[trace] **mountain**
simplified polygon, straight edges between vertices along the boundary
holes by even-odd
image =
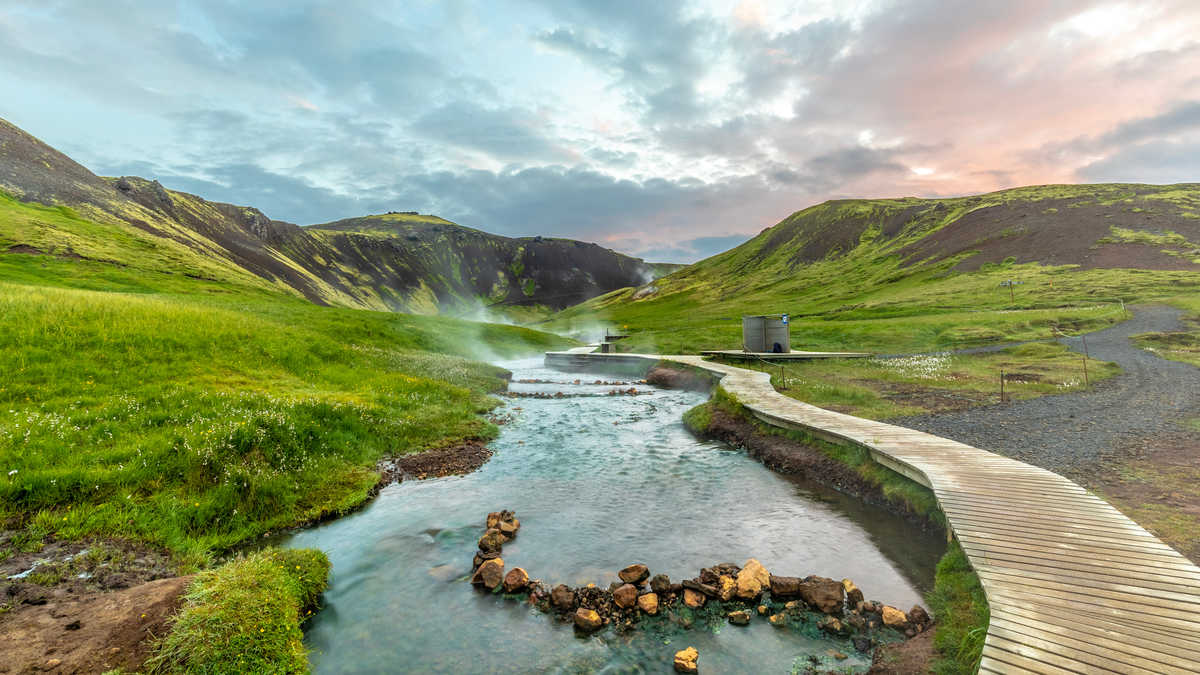
[[[271,219],[257,209],[208,201],[192,194],[166,189],[159,182],[135,177],[103,178],[8,122],[0,118],[0,189],[20,201],[65,207],[87,224],[65,229],[39,227],[29,222],[19,229],[11,218],[0,230],[0,251],[15,247],[139,266],[185,265],[188,275],[229,280],[295,293],[319,304],[420,313],[461,313],[489,306],[560,309],[615,289],[640,285],[676,267],[653,264],[588,243],[541,237],[513,239],[466,228],[440,218],[409,213],[392,213],[308,227]]]
[[[603,320],[626,327],[635,335],[625,343],[633,348],[671,350],[739,347],[741,314],[791,313],[795,348],[866,348],[884,351],[969,345],[1025,336],[1046,337],[1052,328],[1084,325],[1088,306],[1170,297],[1200,283],[1200,185],[1099,184],[1034,186],[952,199],[860,199],[831,201],[799,211],[742,245],[636,289],[618,290],[558,314],[544,325],[561,331]],[[980,310],[1000,310],[985,321]],[[892,320],[891,327],[869,323]]]

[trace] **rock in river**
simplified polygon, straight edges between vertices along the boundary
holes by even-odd
[[[729,602],[734,596],[737,589],[737,584],[733,577],[726,575],[722,575],[718,577],[717,585],[718,597],[724,602]]]
[[[887,626],[902,630],[908,625],[908,619],[904,612],[896,608],[885,605],[882,609],[882,617],[883,623]]]
[[[642,564],[633,564],[621,570],[618,575],[622,581],[636,585],[639,585],[649,577],[649,571],[646,565]]]
[[[849,579],[843,579],[842,583],[846,598],[847,605],[852,608],[857,608],[858,604],[865,599],[862,591]]]
[[[574,618],[575,625],[580,629],[589,632],[594,632],[603,626],[603,622],[599,614],[594,610],[580,607],[575,613]]]
[[[800,596],[807,604],[826,614],[834,614],[840,612],[844,603],[844,588],[842,584],[831,579],[815,576],[809,576],[804,579],[800,586]]]
[[[503,581],[503,585],[505,593],[514,593],[522,591],[526,589],[529,583],[529,577],[527,573],[523,568],[515,567],[506,574]]]
[[[636,587],[629,583],[625,583],[613,591],[613,600],[616,605],[624,609],[628,609],[634,606],[637,602],[638,592]]]
[[[503,534],[499,529],[489,529],[478,539],[478,546],[481,551],[488,552],[500,552],[505,542],[505,538]]]
[[[504,561],[500,558],[495,558],[485,561],[473,575],[471,581],[475,585],[489,590],[493,590],[501,584],[504,578]]]
[[[670,578],[664,574],[656,574],[650,580],[650,587],[653,592],[660,595],[664,595],[670,592],[671,588]]]
[[[703,607],[706,602],[707,598],[704,594],[694,589],[685,587],[683,590],[683,599],[686,606],[694,609]]]
[[[674,667],[677,672],[684,673],[698,673],[698,651],[693,647],[689,647],[674,654]]]
[[[552,589],[551,594],[551,602],[556,609],[562,612],[567,612],[574,608],[576,600],[574,591],[565,584],[560,584]]]
[[[751,615],[749,611],[743,610],[738,610],[728,613],[727,618],[731,624],[744,626],[749,624],[751,619]]]
[[[737,574],[736,579],[736,594],[738,598],[749,600],[757,599],[760,594],[770,586],[770,576],[766,569],[755,559],[749,559]]]
[[[637,597],[637,605],[640,610],[650,615],[655,615],[658,611],[659,602],[657,593],[652,592]]]

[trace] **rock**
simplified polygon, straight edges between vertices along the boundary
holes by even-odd
[[[693,580],[686,580],[681,583],[685,590],[693,590],[704,594],[706,597],[715,598],[719,597],[719,591],[716,587]]]
[[[502,512],[492,512],[487,515],[486,522],[486,529],[496,529],[501,521]]]
[[[833,657],[838,660],[846,660],[848,657],[848,655],[842,652],[834,652]]]
[[[844,617],[844,622],[853,629],[858,630],[865,630],[867,627],[867,620],[860,614],[856,612],[852,612]]]
[[[757,599],[770,584],[770,576],[766,569],[755,559],[750,559],[736,575],[736,594],[738,598],[749,600]]]
[[[476,553],[473,562],[473,570],[478,568],[484,561],[500,557],[500,552],[483,552],[481,551]]]
[[[853,639],[853,644],[856,651],[863,654],[869,653],[872,649],[872,645],[871,638],[860,636]]]
[[[744,626],[749,624],[751,619],[751,615],[749,611],[743,610],[737,610],[727,614],[728,621],[732,624]]]
[[[519,528],[519,521],[514,519],[511,521],[503,521],[499,523],[499,530],[507,539],[511,539],[515,537]]]
[[[489,590],[493,590],[502,584],[504,577],[504,561],[500,558],[494,558],[485,561],[476,571],[472,577],[471,583],[475,585]]]
[[[847,605],[852,608],[857,607],[858,603],[864,600],[863,592],[849,579],[843,579],[842,583],[845,594]]]
[[[503,581],[503,588],[506,593],[515,593],[525,590],[529,584],[529,578],[527,573],[523,568],[515,567],[506,574]]]
[[[719,598],[724,602],[730,601],[734,596],[737,590],[737,584],[733,577],[727,575],[723,575],[718,578],[717,590]]]
[[[487,530],[478,541],[478,546],[481,551],[488,552],[500,552],[506,539],[499,529],[492,528]]]
[[[560,584],[552,589],[550,597],[552,605],[561,612],[569,611],[574,608],[576,600],[574,591],[569,587],[564,584]]]
[[[633,607],[637,603],[638,593],[637,589],[633,584],[626,583],[617,588],[613,593],[613,599],[615,604],[619,607],[626,609]]]
[[[726,562],[718,564],[714,568],[718,575],[726,575],[732,577],[736,577],[741,568],[734,564]]]
[[[817,625],[820,629],[832,635],[841,636],[846,633],[844,625],[835,617],[831,615],[827,615],[820,620]]]
[[[671,585],[668,575],[663,574],[656,574],[650,580],[650,587],[653,592],[659,595],[665,595],[671,592],[672,583]]]
[[[683,599],[686,606],[693,609],[703,607],[707,599],[706,595],[694,589],[685,587],[683,590]]]
[[[47,661],[46,666],[48,668],[55,668],[61,665],[62,661],[57,658],[52,658]]]
[[[624,581],[635,585],[639,585],[649,577],[649,569],[643,564],[633,564],[621,570],[618,574],[619,578]]]
[[[773,598],[782,599],[800,596],[801,581],[803,580],[797,577],[789,577],[769,575],[769,587]]]
[[[698,651],[693,647],[689,647],[675,653],[673,663],[675,671],[682,673],[698,673]]]
[[[907,614],[908,621],[916,625],[924,627],[931,623],[932,619],[931,618],[924,608],[918,605],[914,605]]]
[[[712,568],[703,568],[700,572],[699,579],[698,577],[699,582],[708,585],[713,585],[717,583],[717,580],[720,574]]]
[[[603,621],[598,613],[594,610],[580,607],[574,614],[574,623],[577,628],[589,632],[594,632],[603,626]]]
[[[811,576],[805,578],[800,585],[800,596],[807,604],[826,614],[834,614],[841,612],[844,601],[844,589],[841,583],[827,578]]]
[[[781,627],[786,625],[786,616],[781,613],[776,613],[778,614],[773,614],[768,617],[768,622],[773,626],[777,627]]]
[[[807,609],[807,605],[801,600],[790,600],[785,605],[785,610],[794,613],[802,612]]]
[[[656,593],[652,592],[637,597],[637,605],[639,609],[647,614],[652,615],[657,614],[659,605],[659,597]]]
[[[765,605],[760,605],[757,607],[757,611],[760,616],[764,616],[768,614],[769,608]]]
[[[903,612],[893,607],[885,605],[882,609],[882,619],[885,626],[899,629],[903,629],[908,623],[908,618]]]

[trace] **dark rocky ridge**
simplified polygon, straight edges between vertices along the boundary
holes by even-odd
[[[423,313],[458,312],[489,305],[528,305],[559,309],[620,288],[639,286],[675,267],[651,264],[589,243],[537,237],[513,239],[462,227],[442,219],[408,212],[350,219],[308,228],[270,218],[257,209],[209,201],[195,195],[166,189],[159,182],[136,177],[103,178],[8,122],[0,118],[0,188],[23,201],[69,207],[86,219],[120,228],[131,228],[173,241],[222,264],[293,291],[315,303]],[[19,242],[15,245],[33,246],[35,242]]]

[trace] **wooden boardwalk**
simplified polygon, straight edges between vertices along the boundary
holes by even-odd
[[[621,362],[640,363],[668,360],[700,368],[720,378],[721,386],[766,423],[864,447],[881,463],[932,489],[952,529],[980,579],[992,611],[980,673],[1200,673],[1200,568],[1095,495],[1062,476],[1009,458],[926,433],[817,408],[775,392],[766,373],[705,361],[701,357],[579,353],[580,350],[547,354],[547,365],[565,367]]]

